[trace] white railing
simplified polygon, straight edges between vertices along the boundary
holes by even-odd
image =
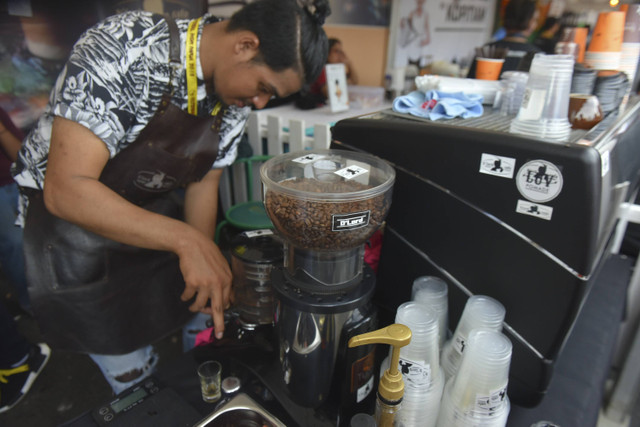
[[[311,129],[307,127],[304,119],[288,119],[286,123],[280,116],[268,114],[268,111],[250,113],[245,131],[254,156],[265,155],[271,156],[293,151],[330,148],[330,125],[326,123],[315,123]],[[220,202],[223,210],[225,211],[235,204],[243,202],[248,200],[245,164],[234,164],[223,173],[220,185]],[[260,162],[256,162],[251,165],[253,173],[253,189],[252,200],[261,200],[261,183],[259,174]]]

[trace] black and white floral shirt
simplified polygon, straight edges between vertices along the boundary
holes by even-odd
[[[58,78],[43,114],[25,140],[12,172],[17,183],[23,187],[42,189],[47,162],[53,120],[55,116],[60,116],[86,126],[105,143],[112,157],[132,143],[156,112],[163,94],[168,92],[170,76],[169,55],[169,32],[167,22],[157,15],[142,11],[132,11],[107,18],[85,32],[74,46],[69,59]],[[222,123],[218,157],[211,168],[223,168],[233,163],[250,109],[231,106],[227,110]],[[174,95],[171,102],[186,110],[187,102],[185,41],[189,20],[176,20],[180,32],[181,64],[173,78]],[[207,96],[199,55],[199,48],[203,25],[218,19],[206,14],[200,22],[197,40],[198,115],[210,114],[214,102]],[[22,224],[27,201],[23,197],[18,224]]]

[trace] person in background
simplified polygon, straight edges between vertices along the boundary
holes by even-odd
[[[561,25],[561,21],[556,17],[547,17],[544,23],[538,32],[538,35],[534,38],[533,43],[544,52],[548,54],[554,54],[555,50],[555,46],[558,41]]]
[[[542,50],[528,40],[537,27],[539,12],[535,0],[510,0],[505,9],[503,23],[506,33],[504,38],[487,44],[483,47],[507,48],[508,50],[501,72],[510,71],[528,71],[534,54],[542,52]],[[475,78],[476,63],[474,58],[467,76],[469,78]]]
[[[0,262],[3,272],[14,287],[20,305],[25,311],[29,311],[29,304],[26,286],[22,245],[22,229],[15,225],[17,211],[18,189],[9,172],[11,162],[15,160],[21,145],[22,133],[13,123],[6,112],[0,107],[0,248]],[[45,343],[32,344],[18,331],[16,323],[3,302],[0,302],[0,413],[6,412],[17,404],[26,394],[50,358],[50,349]]]
[[[151,344],[184,326],[198,311],[212,316],[216,339],[224,335],[224,309],[229,305],[232,276],[228,261],[214,242],[218,201],[218,186],[223,168],[233,164],[251,107],[263,108],[271,97],[288,97],[316,79],[327,59],[327,38],[322,26],[330,10],[328,0],[255,0],[237,11],[229,20],[220,20],[208,14],[193,20],[175,20],[141,10],[111,16],[86,31],[76,43],[54,87],[44,113],[26,138],[12,172],[22,192],[20,223],[24,225],[25,262],[32,308],[46,342],[53,348],[90,354],[116,394],[151,374],[158,360]]]
[[[0,108],[0,267],[12,286],[19,304],[23,311],[30,313],[31,309],[27,289],[23,250],[23,230],[15,224],[18,212],[18,200],[19,196],[18,187],[11,175],[10,170],[11,163],[15,161],[24,136],[20,129],[16,127],[4,109]]]
[[[15,321],[5,306],[3,302],[0,302],[0,413],[4,413],[14,407],[27,393],[49,360],[51,351],[45,343],[32,344],[19,332]]]
[[[326,72],[323,67],[320,75],[300,98],[296,99],[296,105],[302,109],[306,109],[315,108],[324,105],[328,97]],[[347,84],[352,85],[358,85],[358,75],[349,58],[343,48],[342,42],[336,38],[330,38],[328,42],[329,44],[327,64],[344,64],[347,78]]]

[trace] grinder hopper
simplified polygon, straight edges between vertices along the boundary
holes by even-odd
[[[342,150],[316,150],[284,154],[270,159],[261,167],[265,208],[277,231],[285,242],[285,276],[304,289],[334,292],[359,284],[362,275],[364,243],[382,224],[389,210],[395,173],[392,167],[384,161],[372,155]]]

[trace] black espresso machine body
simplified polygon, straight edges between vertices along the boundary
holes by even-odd
[[[385,230],[374,301],[379,307],[381,324],[392,322],[397,306],[410,299],[412,281],[420,275],[440,275],[449,283],[450,325],[456,325],[469,295],[482,294],[496,298],[506,307],[505,332],[514,344],[509,387],[510,400],[522,406],[536,406],[543,397],[551,378],[554,362],[569,332],[589,288],[589,280],[598,270],[615,225],[618,206],[629,198],[638,181],[638,165],[629,165],[627,160],[640,161],[637,105],[627,115],[602,124],[604,131],[572,132],[571,143],[557,144],[508,133],[508,117],[489,114],[477,119],[454,119],[443,124],[414,119],[388,111],[339,121],[332,130],[332,147],[367,152],[388,161],[396,170],[396,184]]]

